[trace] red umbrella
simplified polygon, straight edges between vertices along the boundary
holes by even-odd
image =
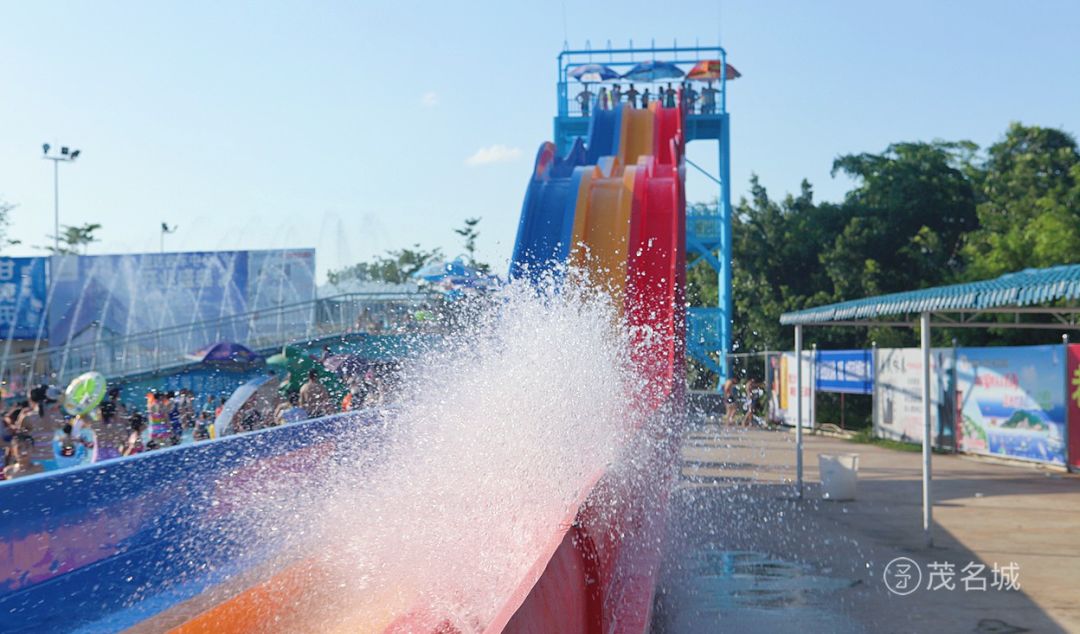
[[[729,64],[725,65],[719,60],[701,60],[690,71],[686,76],[690,79],[695,80],[710,81],[719,79],[721,75],[721,68],[726,67],[726,80],[732,80],[741,76],[741,73]]]

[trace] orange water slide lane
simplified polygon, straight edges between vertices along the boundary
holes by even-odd
[[[580,184],[576,208],[570,264],[588,271],[592,282],[610,292],[618,307],[623,309],[630,224],[638,159],[652,152],[655,114],[654,109],[640,110],[624,105],[621,120],[620,141],[616,157],[603,157]]]
[[[658,108],[655,102],[647,109],[637,109],[624,105],[621,121],[622,125],[618,151],[619,163],[624,166],[636,165],[640,157],[653,154],[655,142],[654,135],[654,125]]]
[[[433,632],[446,632],[445,624],[428,615],[416,612],[416,601],[407,594],[408,581],[403,580],[393,588],[377,589],[367,592],[361,597],[348,597],[343,605],[335,605],[340,599],[341,571],[316,557],[298,562],[225,600],[219,602],[168,630],[169,634],[245,634],[253,632],[280,634],[350,632],[389,632],[400,626],[405,618],[426,625],[414,631]]]

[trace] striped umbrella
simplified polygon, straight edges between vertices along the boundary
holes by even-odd
[[[568,72],[569,76],[583,83],[600,82],[619,77],[619,73],[612,69],[606,66],[598,64],[586,64],[571,68]]]
[[[659,61],[646,61],[638,64],[622,75],[623,78],[634,81],[655,81],[682,77],[685,73],[677,66],[669,62]]]
[[[721,75],[721,70],[725,65],[719,60],[702,60],[695,65],[687,75],[688,78],[693,80],[710,81],[719,79]],[[729,64],[726,67],[726,80],[732,80],[741,77],[741,73]]]

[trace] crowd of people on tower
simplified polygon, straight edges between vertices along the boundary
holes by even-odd
[[[671,81],[665,84],[655,84],[645,85],[639,90],[635,83],[628,83],[625,88],[621,84],[601,85],[596,93],[591,91],[589,84],[583,84],[582,89],[575,97],[581,116],[590,116],[593,107],[605,110],[610,110],[624,103],[633,108],[648,108],[650,103],[657,102],[664,107],[673,108],[678,104],[679,91]],[[710,82],[700,90],[695,89],[691,82],[687,81],[680,84],[687,114],[713,114],[717,112],[717,98],[720,91]]]

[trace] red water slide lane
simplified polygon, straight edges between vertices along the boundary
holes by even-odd
[[[635,460],[622,460],[599,479],[574,517],[567,518],[568,528],[550,556],[546,554],[537,562],[544,569],[526,594],[520,589],[485,631],[494,632],[544,633],[548,632],[641,633],[649,628],[656,577],[659,569],[670,487],[678,454],[679,436],[670,433],[669,406],[684,397],[682,383],[675,378],[683,375],[685,325],[682,318],[685,277],[685,201],[682,165],[682,114],[679,109],[656,109],[653,157],[642,157],[635,181],[628,249],[626,315],[633,330],[634,360],[650,382],[639,403],[653,412],[624,451]],[[535,571],[523,582],[531,584]]]

